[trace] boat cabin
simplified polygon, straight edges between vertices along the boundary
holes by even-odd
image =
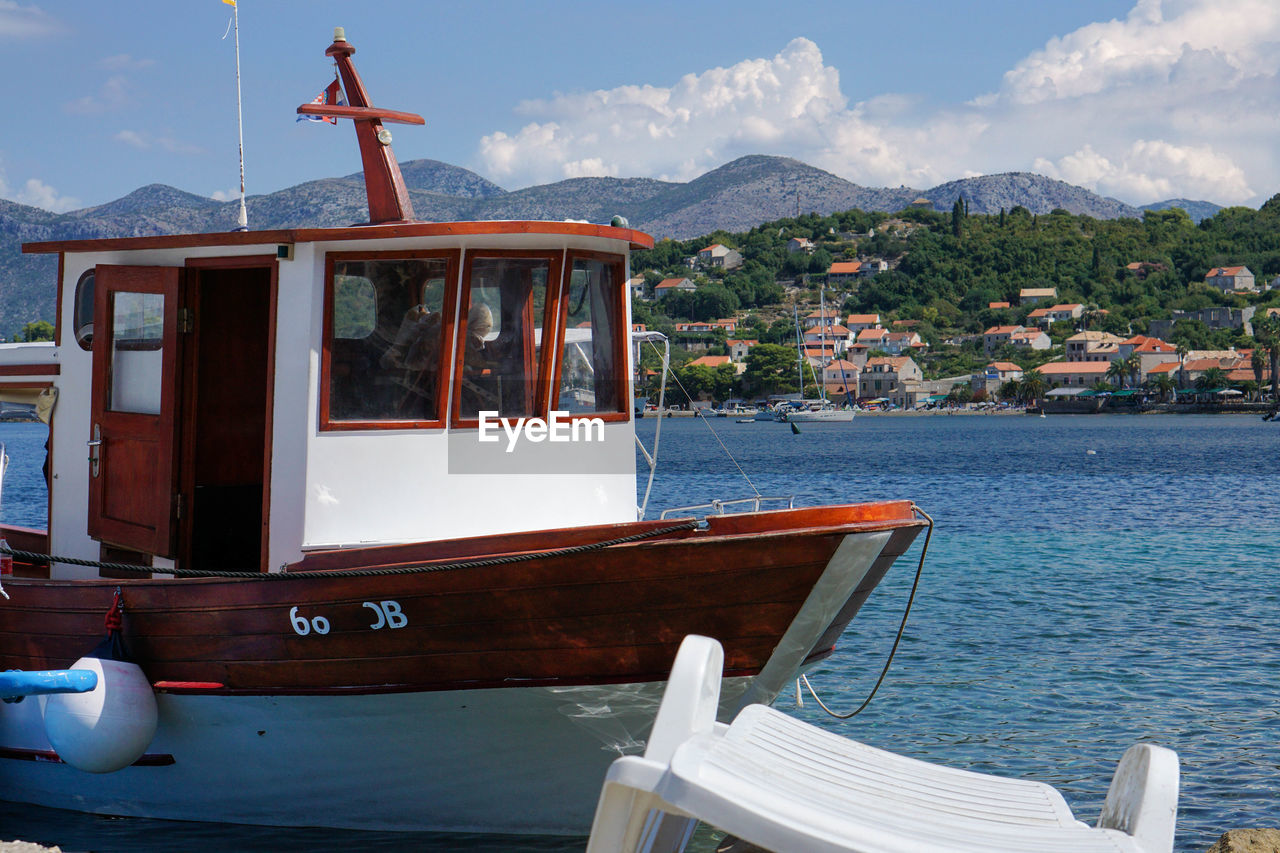
[[[556,222],[475,222],[173,236],[28,244],[23,250],[59,254],[58,342],[8,348],[5,384],[49,386],[57,393],[51,419],[49,549],[56,555],[195,569],[278,569],[310,551],[634,520],[635,458],[630,386],[628,251],[652,239],[628,228]],[[98,571],[55,564],[55,575]]]
[[[652,237],[624,226],[568,222],[417,222],[384,123],[423,124],[421,116],[374,107],[350,58],[355,50],[338,27],[327,50],[346,96],[298,106],[298,114],[353,120],[364,170],[370,224],[363,226],[32,243],[23,252],[58,254],[56,345],[0,346],[0,392],[39,400],[50,429],[48,554],[165,568],[279,570],[310,552],[635,520],[636,505],[627,283],[630,249],[652,247]],[[74,577],[99,571],[55,563],[54,576]]]

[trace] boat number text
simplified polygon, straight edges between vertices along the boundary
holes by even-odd
[[[373,610],[375,621],[369,626],[372,631],[387,628],[395,629],[405,627],[408,621],[399,603],[393,600],[376,602],[363,602],[363,607]],[[329,620],[323,616],[316,616],[309,619],[298,614],[298,607],[292,607],[288,615],[295,633],[305,636],[313,632],[323,635],[329,633],[331,626]]]

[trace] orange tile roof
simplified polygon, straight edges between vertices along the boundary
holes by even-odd
[[[848,325],[877,324],[881,321],[878,314],[850,314],[847,320]]]
[[[1181,366],[1178,361],[1162,363],[1153,367],[1147,371],[1147,375],[1171,373],[1176,372]]]
[[[1210,270],[1206,275],[1206,279],[1221,276],[1235,276],[1240,275],[1245,266],[1241,266],[1221,267],[1217,267]]]
[[[717,367],[724,364],[730,363],[730,357],[726,355],[706,355],[688,362],[691,365],[702,365],[712,367]]]
[[[988,328],[984,334],[991,335],[995,335],[999,334],[1010,335],[1023,330],[1018,326],[995,326],[995,327]]]
[[[1010,362],[995,362],[988,365],[988,368],[993,368],[1000,372],[1019,371],[1023,370],[1018,365]]]
[[[1006,301],[1001,301],[997,302],[989,302],[988,307],[990,309],[997,309],[1010,308],[1011,304]]]
[[[1035,309],[1028,314],[1028,319],[1034,318],[1045,317],[1049,314],[1051,309],[1047,308],[1038,308],[1040,309]]]
[[[856,261],[846,261],[844,262],[833,262],[828,270],[828,274],[854,274],[858,272],[863,263]]]

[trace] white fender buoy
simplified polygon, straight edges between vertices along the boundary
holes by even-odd
[[[93,670],[98,676],[97,688],[85,693],[50,695],[44,705],[44,720],[47,737],[60,758],[68,764],[86,772],[110,773],[130,765],[142,756],[154,737],[158,721],[157,703],[149,681],[135,663],[86,657],[73,664],[71,669]]]

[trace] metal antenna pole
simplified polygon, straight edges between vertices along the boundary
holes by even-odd
[[[243,126],[241,94],[239,44],[238,35],[238,3],[232,3],[235,34],[236,71],[237,97],[237,109],[239,141],[240,199],[237,230],[248,231],[247,211],[246,207],[243,144]]]

